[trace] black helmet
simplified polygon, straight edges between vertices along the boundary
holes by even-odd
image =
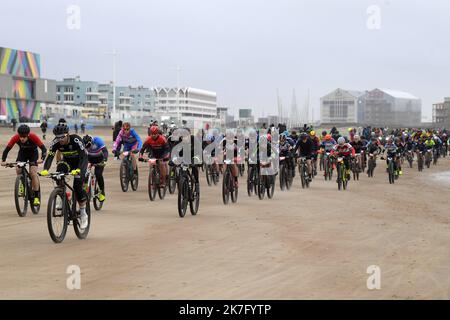
[[[53,132],[55,136],[60,136],[68,133],[69,131],[69,129],[67,125],[63,124],[59,124],[54,127]]]
[[[28,125],[24,124],[23,124],[19,126],[17,131],[19,135],[24,136],[29,134],[30,132],[30,127]]]
[[[83,137],[83,142],[86,147],[89,147],[92,143],[93,137],[89,135],[87,135]]]

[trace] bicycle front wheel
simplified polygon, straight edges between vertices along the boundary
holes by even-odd
[[[58,188],[59,189],[54,189],[49,198],[47,209],[47,224],[49,233],[52,240],[56,243],[61,243],[64,239],[67,231],[68,223],[68,211],[66,199],[66,196],[63,190]]]
[[[20,217],[25,217],[27,213],[28,201],[28,193],[27,186],[25,180],[22,175],[16,177],[15,186],[15,190],[14,194],[15,204],[17,212]]]
[[[178,201],[178,212],[180,217],[182,218],[185,216],[189,199],[189,183],[186,178],[182,177],[180,180],[179,184]]]

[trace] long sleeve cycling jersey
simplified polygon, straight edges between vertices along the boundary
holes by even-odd
[[[28,154],[31,154],[37,151],[38,146],[41,150],[42,154],[41,159],[44,160],[47,154],[47,150],[45,146],[38,136],[31,132],[28,136],[28,140],[24,143],[21,142],[18,134],[15,134],[10,140],[4,150],[2,156],[2,161],[6,161],[9,152],[14,146],[16,143],[19,147],[21,152]]]
[[[63,161],[67,162],[72,170],[79,169],[81,170],[81,176],[84,177],[88,162],[88,156],[85,148],[81,138],[78,135],[72,134],[69,137],[69,143],[65,145],[60,144],[60,142],[56,140],[53,141],[49,149],[48,157],[46,159],[44,165],[44,170],[49,170],[53,161],[56,151],[60,151],[63,157]]]
[[[108,157],[108,151],[104,142],[100,137],[93,137],[91,145],[89,148],[86,148],[87,152],[88,152],[89,162],[91,162],[100,158],[103,161],[107,161]]]
[[[140,151],[140,155],[142,155],[146,152],[148,152],[152,154],[152,156],[158,159],[163,158],[167,158],[170,154],[171,148],[170,150],[170,145],[166,137],[160,134],[157,139],[153,139],[151,136],[147,138],[142,147]]]
[[[122,129],[121,129],[115,140],[113,148],[113,152],[121,148],[120,147],[123,143],[125,151],[129,151],[133,149],[141,149],[142,147],[142,141],[140,137],[136,132],[134,129],[129,129],[131,130],[127,133]]]
[[[345,157],[350,156],[355,156],[355,150],[352,146],[352,145],[348,143],[343,143],[345,144],[341,145],[338,144],[333,147],[331,154],[334,156],[341,156]]]

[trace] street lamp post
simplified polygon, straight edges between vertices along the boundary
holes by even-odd
[[[116,89],[115,91],[116,83],[116,58],[118,54],[119,53],[115,50],[114,48],[112,52],[108,52],[105,54],[112,55],[113,59],[113,67],[112,65],[113,73],[113,79],[112,83],[113,95],[113,115],[111,118],[112,122],[116,121],[115,120],[116,114]]]

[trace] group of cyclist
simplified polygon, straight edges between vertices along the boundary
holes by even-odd
[[[347,179],[350,179],[351,166],[355,161],[358,170],[363,170],[368,153],[376,160],[377,154],[393,160],[396,179],[403,174],[400,159],[406,155],[423,154],[430,150],[435,157],[446,155],[450,141],[446,130],[399,129],[389,132],[379,128],[349,128],[346,136],[341,135],[335,128],[329,131],[322,131],[320,136],[310,127],[288,130],[285,125],[279,125],[277,130],[280,134],[278,148],[279,156],[285,158],[290,175],[295,178],[297,158],[304,158],[307,166],[307,178],[310,182],[318,172],[318,163],[326,153],[331,159],[343,158]],[[212,164],[219,172],[223,172],[223,162],[215,152],[221,148],[225,152],[232,153],[230,165],[235,188],[238,188],[238,179],[239,171],[236,159],[255,159],[249,165],[260,165],[259,148],[264,148],[271,160],[275,154],[270,143],[276,127],[272,125],[267,129],[252,130],[245,139],[243,144],[239,145],[238,141],[242,141],[243,132],[236,134],[229,131],[225,135],[209,130],[200,130],[194,136],[186,126],[181,127],[185,133],[180,135],[175,124],[161,126],[155,121],[148,127],[148,137],[143,141],[129,122],[124,122],[115,139],[112,150],[114,156],[119,157],[122,151],[131,154],[133,170],[137,172],[138,160],[144,161],[146,156],[159,160],[159,168],[161,175],[160,187],[165,188],[170,165],[175,167],[172,152],[178,143],[191,143],[191,156],[195,155],[194,146],[200,145],[203,151],[213,144],[214,148],[210,154],[214,160]],[[16,162],[25,162],[29,163],[32,182],[33,204],[40,205],[38,172],[38,164],[44,162],[43,169],[39,175],[46,176],[55,157],[57,158],[57,171],[75,175],[73,186],[76,198],[79,203],[82,229],[87,224],[86,205],[87,196],[84,188],[86,181],[88,165],[95,166],[95,174],[100,190],[98,198],[102,203],[106,198],[103,174],[105,165],[108,160],[108,150],[102,138],[88,135],[82,138],[76,134],[70,134],[68,125],[63,118],[59,122],[53,129],[54,137],[47,154],[47,149],[38,136],[25,124],[20,125],[15,135],[11,138],[3,152],[1,165],[5,165],[8,154],[15,144],[20,146]],[[203,164],[192,157],[191,165],[195,183],[199,184],[199,167]],[[256,143],[258,147],[253,154],[249,154],[250,143]],[[264,136],[267,145],[259,143]],[[41,148],[41,158],[37,149]],[[20,174],[19,167],[16,174]]]

